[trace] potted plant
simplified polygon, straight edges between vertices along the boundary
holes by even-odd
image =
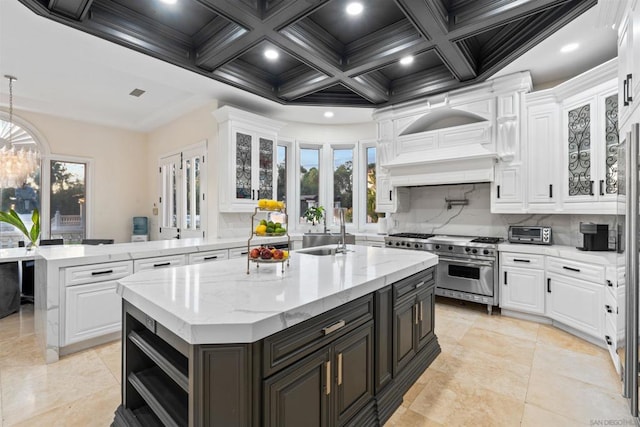
[[[324,216],[324,208],[321,206],[317,206],[315,207],[311,207],[307,208],[303,215],[304,218],[309,222],[311,222],[312,226],[316,226],[316,224],[320,224]]]
[[[0,222],[4,222],[12,225],[22,232],[26,237],[29,242],[27,249],[37,245],[38,240],[40,233],[40,218],[38,209],[33,209],[32,218],[33,225],[29,231],[26,226],[18,214],[12,208],[7,212],[0,211]]]

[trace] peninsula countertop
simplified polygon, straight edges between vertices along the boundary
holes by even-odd
[[[191,344],[251,343],[351,301],[437,264],[438,257],[427,252],[348,245],[348,253],[329,256],[306,255],[303,250],[290,252],[290,264],[282,273],[280,264],[260,264],[259,268],[252,264],[249,275],[246,271],[246,258],[160,270],[139,272],[118,281],[117,292],[124,299]]]

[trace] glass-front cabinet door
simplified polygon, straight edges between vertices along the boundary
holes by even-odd
[[[259,140],[259,177],[257,199],[273,199],[274,191],[274,165],[275,155],[274,151],[275,147],[274,140],[260,137]]]
[[[236,199],[241,200],[245,199],[249,200],[252,199],[252,166],[253,136],[247,132],[235,131],[235,189]]]
[[[564,167],[565,171],[563,202],[566,211],[601,213],[615,213],[618,188],[618,97],[616,92],[611,90],[601,90],[590,97],[567,102],[563,107],[563,135],[565,159]]]

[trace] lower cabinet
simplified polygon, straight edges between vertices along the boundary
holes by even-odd
[[[272,426],[294,427],[301,426],[333,426],[342,425],[352,417],[373,398],[373,321],[340,338],[328,348],[307,357],[297,364],[265,381],[264,390],[265,401],[264,408],[265,425]]]
[[[119,331],[121,326],[121,298],[116,292],[117,281],[110,281],[66,287],[65,292],[66,303],[65,316],[65,324],[64,345],[67,345],[106,334]]]
[[[575,329],[596,337],[601,338],[603,312],[602,298],[603,286],[590,282],[553,273],[547,273],[546,301],[547,313],[549,317]]]
[[[530,268],[510,267],[505,266],[501,268],[502,273],[501,278],[500,294],[501,308],[508,309],[536,314],[544,315],[545,311],[545,294],[544,281],[545,271]]]

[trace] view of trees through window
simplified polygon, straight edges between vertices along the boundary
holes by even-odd
[[[0,187],[0,210],[6,212],[12,209],[16,211],[28,229],[32,227],[32,213],[35,208],[40,209],[41,191],[40,187],[41,177],[41,171],[39,166],[27,179],[20,187],[12,188],[4,188]],[[13,247],[17,246],[19,241],[25,239],[21,232],[11,225],[4,223],[0,223],[0,247]]]
[[[333,162],[334,164],[334,208],[346,208],[345,217],[345,222],[353,222],[353,149],[335,149]],[[339,223],[339,215],[337,210],[334,210],[334,223]]]
[[[375,211],[376,205],[376,147],[368,147],[366,150],[367,167],[366,184],[367,191],[366,192],[366,223],[378,223],[379,214]]]
[[[66,243],[78,243],[86,236],[86,164],[82,163],[59,161],[52,161],[50,170],[51,182],[50,205],[50,232],[51,238],[63,238]]]
[[[301,217],[299,222],[304,223],[306,220],[302,216],[308,207],[319,206],[319,172],[320,150],[313,148],[300,148],[300,210],[299,210]]]

